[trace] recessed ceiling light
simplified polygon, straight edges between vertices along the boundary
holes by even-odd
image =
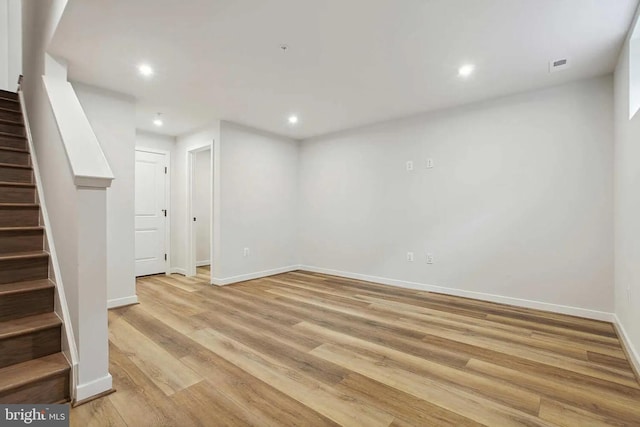
[[[154,70],[153,69],[150,65],[146,64],[142,64],[138,66],[139,73],[143,76],[146,77],[150,77],[154,74]]]
[[[299,120],[297,116],[296,115],[292,115],[288,118],[288,122],[291,124],[297,124]]]
[[[153,121],[153,124],[158,127],[160,127],[163,125],[163,121],[160,113],[158,113]]]
[[[461,77],[468,77],[474,72],[475,68],[475,66],[471,64],[466,64],[462,66],[461,66],[458,71],[458,75]]]

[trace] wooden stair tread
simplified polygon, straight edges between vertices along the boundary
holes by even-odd
[[[19,126],[24,126],[24,124],[22,121],[18,121],[2,118],[0,116],[0,123]]]
[[[23,208],[30,209],[28,208],[37,209],[40,207],[39,204],[33,203],[0,203],[0,209],[3,208]]]
[[[9,101],[17,103],[19,103],[19,99],[14,98],[10,97],[5,94],[0,92],[0,100]]]
[[[26,183],[16,182],[0,181],[0,186],[4,186],[21,187],[30,187],[35,188],[37,184],[33,183]]]
[[[22,112],[18,111],[8,108],[0,106],[0,112],[16,113],[20,113]]]
[[[0,167],[5,167],[19,169],[32,169],[32,166],[28,165],[19,165],[8,163],[0,163]]]
[[[5,367],[0,370],[0,377],[2,380],[0,383],[0,394],[25,385],[68,372],[70,367],[66,359],[62,353],[56,353],[51,355]]]
[[[15,99],[19,98],[18,97],[18,93],[10,90],[0,89],[0,96],[9,96],[14,98]]]
[[[4,151],[15,152],[19,153],[30,154],[30,152],[29,151],[25,149],[21,149],[9,147],[0,147],[0,151]]]
[[[53,312],[46,313],[0,322],[0,340],[20,335],[28,334],[34,332],[59,326],[62,324],[60,318]]]
[[[13,253],[5,255],[0,255],[0,261],[13,260],[25,259],[34,258],[47,257],[50,255],[44,251],[31,251],[29,252],[23,252]]]
[[[26,136],[17,135],[9,132],[4,132],[0,131],[0,137],[6,137],[19,139],[26,140]]]
[[[0,285],[0,297],[3,296],[12,294],[21,293],[43,289],[52,288],[55,286],[50,279],[40,279],[36,280],[25,281],[5,284]]]
[[[40,226],[18,226],[16,227],[0,227],[0,232],[7,231],[29,231],[40,230],[44,230],[44,227]]]

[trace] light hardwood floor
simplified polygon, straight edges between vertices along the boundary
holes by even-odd
[[[110,311],[111,371],[117,393],[71,410],[73,426],[212,426],[235,425],[276,426],[356,425],[371,426],[539,426],[640,426],[640,389],[611,324],[431,293],[396,288],[306,272],[294,272],[225,287],[207,286],[208,272],[201,268],[197,278],[154,276],[138,280],[139,305]]]

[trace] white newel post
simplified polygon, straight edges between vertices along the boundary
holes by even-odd
[[[77,336],[79,360],[77,379],[78,386],[76,400],[80,401],[112,389],[112,378],[109,371],[107,292],[107,241],[106,188],[111,181],[103,181],[95,187],[78,186],[76,191],[78,215],[78,308],[81,321],[78,326]]]

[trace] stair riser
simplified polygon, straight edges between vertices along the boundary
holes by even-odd
[[[54,287],[49,288],[39,289],[31,291],[0,296],[0,321],[4,321],[22,318],[54,311]]]
[[[15,390],[11,390],[0,395],[0,403],[5,404],[23,404],[26,402],[48,404],[63,401],[68,401],[70,397],[70,380],[69,371],[61,374],[29,384]]]
[[[22,122],[22,116],[21,112],[17,111],[9,111],[1,109],[0,110],[0,119]]]
[[[2,98],[0,94],[0,108],[13,110],[14,111],[21,111],[20,107],[20,103],[16,102]]]
[[[6,151],[0,150],[0,163],[28,166],[30,165],[30,157],[29,153],[20,152]]]
[[[0,203],[35,203],[35,188],[29,187],[6,187],[0,186]]]
[[[23,259],[0,260],[0,285],[2,284],[29,280],[48,279],[48,256],[38,257]]]
[[[0,207],[0,227],[34,226],[39,226],[39,208]]]
[[[4,123],[0,122],[0,132],[3,132],[18,136],[24,137],[25,135],[25,129],[23,125],[19,124],[12,124]]]
[[[4,231],[0,230],[0,255],[5,255],[13,253],[38,251],[43,249],[44,239],[44,235],[43,230],[28,230]]]
[[[60,352],[61,344],[61,325],[53,328],[48,329],[0,340],[0,368],[14,364],[19,363]]]
[[[5,98],[16,100],[20,99],[19,98],[19,96],[17,92],[13,92],[4,90],[0,90],[0,97]]]
[[[9,148],[21,149],[23,150],[27,149],[27,143],[26,139],[17,137],[16,138],[5,136],[0,135],[0,147]]]
[[[28,183],[32,183],[33,178],[31,169],[13,168],[10,167],[0,166],[0,181],[7,182]]]

